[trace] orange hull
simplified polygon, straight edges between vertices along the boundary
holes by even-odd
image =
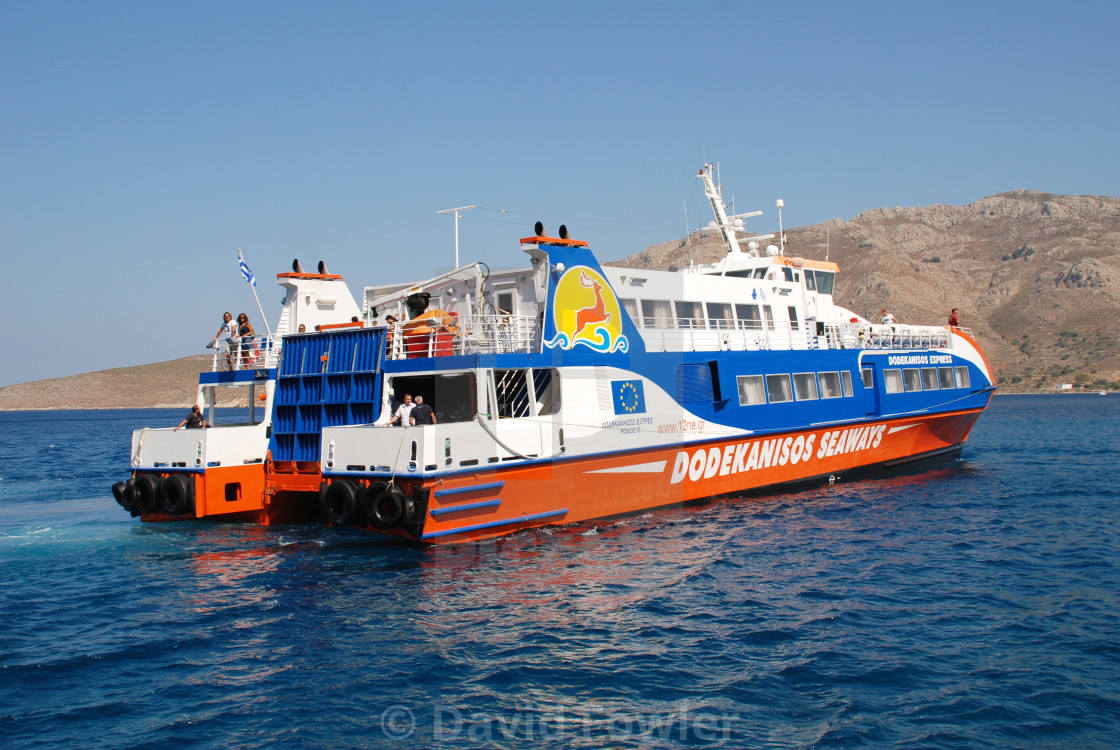
[[[900,463],[962,445],[981,410],[953,414],[881,421],[858,426],[798,431],[784,435],[732,440],[583,459],[573,459],[550,464],[483,472],[423,485],[432,491],[421,540],[434,543],[463,541],[497,536],[523,527],[569,523],[627,514],[703,498],[747,492],[766,487],[828,478],[857,468]]]

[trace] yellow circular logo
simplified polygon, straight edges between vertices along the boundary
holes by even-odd
[[[600,273],[586,266],[576,266],[565,271],[557,284],[553,301],[552,313],[557,334],[547,346],[571,349],[579,343],[603,352],[626,351],[627,341],[622,332],[622,316],[618,301],[610,286]]]

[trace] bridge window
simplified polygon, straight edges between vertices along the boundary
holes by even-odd
[[[763,377],[760,375],[752,375],[748,376],[737,376],[740,405],[747,405],[766,404],[766,391]]]
[[[798,401],[809,400],[814,400],[818,398],[817,383],[815,373],[797,373],[793,375],[796,397]]]
[[[788,402],[793,400],[792,390],[790,382],[790,377],[788,374],[766,375],[766,384],[770,403]]]

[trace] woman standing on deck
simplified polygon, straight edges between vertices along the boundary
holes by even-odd
[[[253,361],[253,356],[252,352],[255,332],[246,314],[241,312],[237,317],[238,329],[238,333],[241,343],[241,366],[245,367]]]

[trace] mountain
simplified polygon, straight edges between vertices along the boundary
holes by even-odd
[[[1120,388],[1120,198],[1096,196],[1066,196],[1018,189],[967,204],[869,210],[849,220],[833,219],[813,226],[787,229],[786,255],[820,259],[826,258],[840,264],[834,297],[837,302],[874,321],[884,306],[904,323],[944,325],[952,307],[960,308],[961,325],[972,330],[985,350],[1003,391],[1049,390],[1059,383],[1073,383],[1096,390]],[[210,368],[211,356],[202,355],[159,363],[0,387],[0,409],[189,407],[195,398],[198,372]],[[725,251],[717,231],[702,230],[680,240],[657,244],[610,265],[662,269],[716,261]]]
[[[986,352],[1004,391],[1049,389],[1060,383],[1075,383],[1096,389],[1120,387],[1120,198],[1095,196],[1066,196],[1018,189],[985,198],[964,206],[940,205],[865,211],[849,220],[834,219],[815,225],[787,230],[786,255],[818,259],[827,258],[840,264],[834,300],[873,321],[881,308],[888,308],[903,323],[944,325],[953,306],[960,309],[961,326],[971,328]],[[660,269],[717,261],[725,251],[717,232],[709,229],[694,233],[682,240],[657,244],[610,265]]]

